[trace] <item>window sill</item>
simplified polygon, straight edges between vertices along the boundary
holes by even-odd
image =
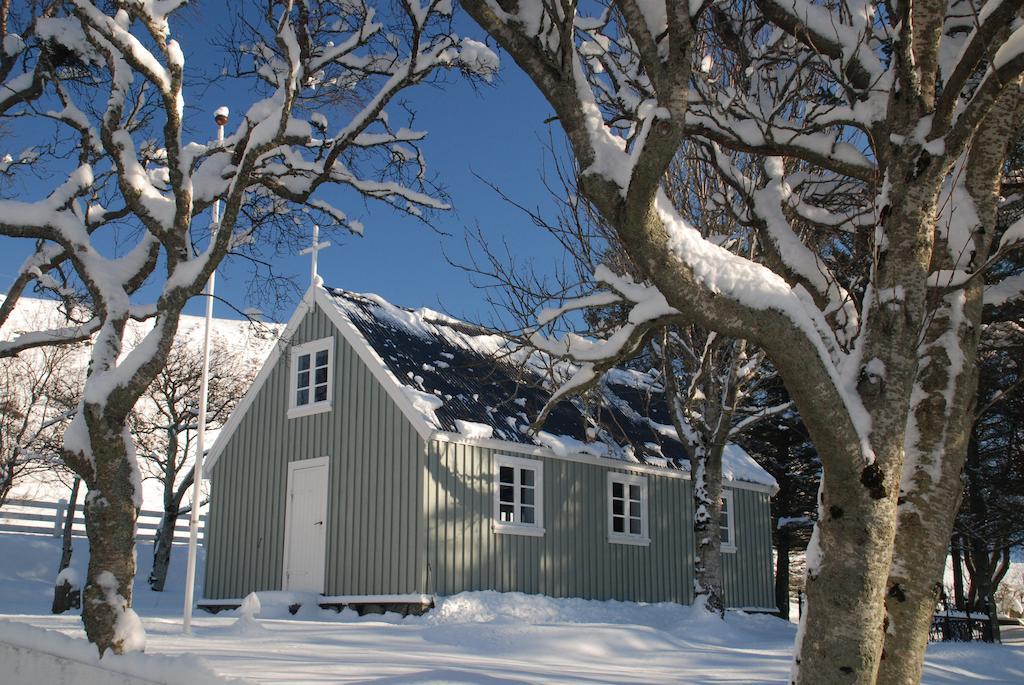
[[[651,541],[649,537],[617,535],[609,535],[608,540],[609,544],[620,544],[638,546],[649,546]]]
[[[292,407],[287,411],[287,418],[290,419],[317,414],[327,412],[333,408],[331,402],[321,402],[315,404]]]
[[[543,537],[546,531],[543,527],[525,526],[520,526],[505,524],[498,524],[496,523],[492,525],[492,531],[496,534],[506,534],[527,536],[536,537]]]
[[[722,544],[719,550],[723,553],[734,553],[737,551],[737,547],[733,544]]]

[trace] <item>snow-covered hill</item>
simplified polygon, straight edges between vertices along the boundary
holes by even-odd
[[[256,325],[246,320],[215,318],[212,323],[211,336],[215,343],[219,340],[226,344],[245,361],[250,361],[258,366],[266,359],[283,328],[283,324],[263,323]],[[10,340],[23,331],[42,330],[66,325],[55,301],[33,298],[22,298],[10,318],[0,329],[0,340]],[[68,484],[51,477],[33,477],[18,483],[12,492],[12,498],[54,501],[68,497]],[[183,315],[177,337],[196,349],[201,349],[205,320],[199,316]],[[162,507],[162,484],[148,478],[143,484],[143,508],[156,510]],[[151,327],[149,322],[130,322],[125,338],[129,346],[125,353],[130,350],[130,342],[140,340]],[[74,372],[83,375],[88,359],[88,348],[82,347],[73,355],[71,363]],[[208,446],[212,444],[217,431],[209,431],[207,435]],[[32,355],[31,351],[22,354]]]

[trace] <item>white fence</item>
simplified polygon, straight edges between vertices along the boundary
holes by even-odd
[[[58,537],[62,535],[68,506],[67,499],[56,502],[29,500],[8,500],[0,510],[0,533],[9,532],[51,535]],[[137,541],[154,541],[163,512],[152,510],[141,510],[137,526]],[[176,522],[174,543],[187,543],[189,534],[189,522],[188,515],[180,516]],[[82,504],[78,504],[75,508],[71,534],[76,537],[86,537],[85,526],[82,510]],[[206,515],[202,514],[199,519],[199,542],[203,540]]]

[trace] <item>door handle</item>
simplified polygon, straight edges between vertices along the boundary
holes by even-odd
[[[323,525],[323,521],[319,521],[312,525]]]

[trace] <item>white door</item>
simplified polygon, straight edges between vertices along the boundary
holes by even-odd
[[[284,564],[284,590],[323,593],[324,586],[327,516],[328,472],[328,458],[289,463]]]

